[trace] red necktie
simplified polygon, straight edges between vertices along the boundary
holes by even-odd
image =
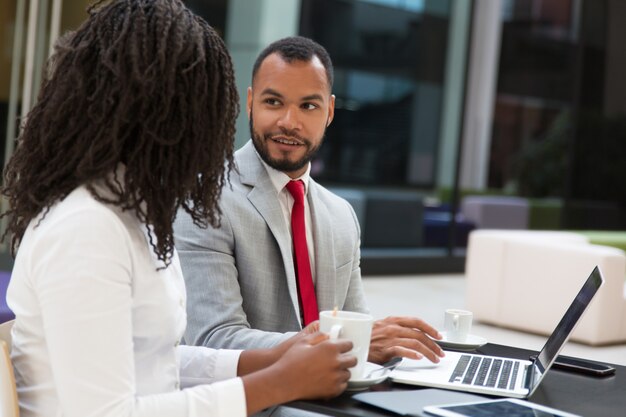
[[[294,204],[292,208],[291,219],[292,235],[295,257],[296,274],[298,279],[299,300],[304,317],[304,324],[305,326],[319,318],[319,313],[316,299],[315,290],[312,279],[306,235],[305,220],[304,191],[304,185],[302,181],[298,180],[289,182],[286,187],[294,199]]]

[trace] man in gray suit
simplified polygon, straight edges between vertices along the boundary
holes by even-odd
[[[188,291],[188,325],[185,337],[186,343],[217,348],[259,348],[273,346],[292,336],[315,318],[318,311],[333,309],[367,312],[360,272],[360,231],[356,216],[350,205],[318,184],[309,176],[311,160],[322,143],[326,127],[331,123],[334,115],[333,74],[332,63],[325,49],[311,40],[292,36],[273,43],[260,54],[253,68],[252,85],[248,90],[246,109],[249,117],[251,140],[235,154],[235,170],[230,173],[230,184],[223,188],[220,203],[222,215],[221,227],[204,229],[196,226],[186,213],[180,212],[175,224],[175,242],[179,253]],[[438,332],[420,319],[409,317],[390,317],[374,323],[369,360],[381,363],[397,355],[418,359],[424,356],[437,363],[444,352],[428,337],[440,338]],[[308,259],[303,271],[294,243],[302,238],[292,235],[294,198],[286,185],[294,180],[300,180],[305,188],[304,219]],[[304,277],[312,282],[314,316],[311,315]]]

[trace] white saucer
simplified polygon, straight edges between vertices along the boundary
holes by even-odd
[[[366,389],[371,386],[382,382],[388,377],[390,372],[387,369],[386,371],[376,372],[372,377],[365,379],[360,379],[352,380],[348,381],[348,386],[347,390],[352,391],[362,390]],[[369,362],[368,361],[365,365],[364,375],[367,375],[371,372],[377,369],[381,369],[383,367],[380,365]]]
[[[482,337],[474,335],[468,335],[465,342],[454,342],[446,340],[446,332],[441,332],[443,339],[434,341],[442,347],[447,348],[461,350],[474,350],[486,344],[487,340]]]

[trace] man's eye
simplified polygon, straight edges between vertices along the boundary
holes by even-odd
[[[312,103],[304,103],[302,106],[303,109],[308,110],[313,110],[317,108],[318,108],[318,106]]]
[[[272,106],[275,106],[280,104],[280,101],[276,99],[272,98],[269,98],[264,100],[265,103]]]

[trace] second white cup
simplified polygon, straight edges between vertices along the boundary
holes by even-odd
[[[353,349],[349,352],[357,358],[357,365],[350,369],[351,375],[350,380],[356,380],[364,378],[365,364],[368,358],[372,327],[374,319],[371,315],[360,313],[344,311],[324,311],[320,313],[320,331],[327,333],[331,339],[341,338],[350,340],[353,344]]]
[[[470,333],[472,324],[473,315],[471,311],[456,309],[448,309],[445,311],[444,322],[444,327],[446,334],[446,340],[451,342],[464,343]]]

